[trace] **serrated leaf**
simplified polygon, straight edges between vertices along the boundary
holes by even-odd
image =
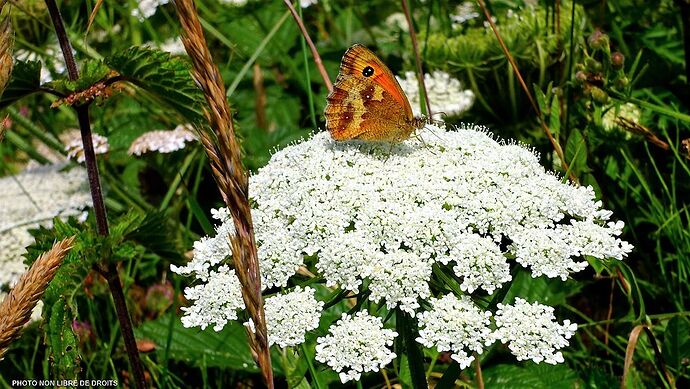
[[[10,80],[0,98],[0,109],[7,107],[23,97],[31,94],[37,92],[40,86],[40,81],[41,61],[15,61]]]
[[[77,338],[73,332],[71,327],[74,316],[66,303],[62,302],[51,305],[46,305],[44,311],[49,311],[46,318],[46,341],[48,348],[48,353],[55,377],[59,379],[67,379],[71,380],[76,379],[80,369],[80,356],[78,352]]]
[[[664,335],[663,350],[662,352],[664,359],[668,365],[676,369],[680,369],[682,364],[683,359],[690,358],[690,321],[679,316],[674,316],[668,323]]]
[[[582,387],[582,382],[573,370],[564,365],[537,364],[529,362],[521,366],[503,364],[484,369],[483,372],[484,383],[487,388],[522,389],[556,389],[577,388]]]
[[[179,259],[181,250],[178,250],[176,241],[173,239],[174,235],[168,230],[165,215],[161,212],[151,212],[131,211],[112,222],[111,229],[110,239],[112,247],[116,247],[126,241],[132,241],[163,257],[175,259]]]
[[[185,328],[178,317],[173,318],[173,324],[170,326],[170,318],[169,314],[152,321],[148,321],[135,330],[135,336],[139,339],[147,339],[155,342],[157,352],[163,353],[168,340],[169,330],[171,326],[170,345],[168,352],[168,358],[175,360],[184,361],[193,366],[213,367],[230,368],[241,371],[258,372],[258,369],[253,359],[248,345],[244,327],[237,322],[230,322],[220,331],[216,332],[210,327],[203,330],[196,328]],[[274,372],[282,373],[278,359],[274,356]]]
[[[105,63],[112,69],[117,71],[127,81],[151,93],[170,107],[174,109],[190,122],[195,123],[205,120],[201,110],[204,100],[202,94],[191,76],[189,64],[179,57],[171,57],[170,53],[143,47],[133,47],[105,59]]]
[[[45,85],[66,95],[85,90],[95,84],[95,83],[104,79],[108,73],[109,69],[102,61],[90,60],[83,63],[80,68],[79,78],[73,81],[66,78],[60,78],[49,82]]]

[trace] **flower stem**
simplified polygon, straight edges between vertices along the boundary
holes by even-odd
[[[146,387],[143,368],[137,349],[130,318],[116,265],[115,263],[104,263],[99,266],[100,272],[107,280],[116,310],[125,346],[132,369],[135,388],[142,388]],[[75,106],[80,128],[88,177],[94,210],[97,222],[97,230],[100,235],[107,236],[109,231],[105,207],[93,144],[88,109],[88,105]],[[71,44],[60,13],[55,0],[46,0],[45,2],[50,14],[57,37],[64,57],[70,80],[75,81],[79,76],[77,65],[72,50]]]

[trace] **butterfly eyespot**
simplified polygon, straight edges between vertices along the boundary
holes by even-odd
[[[366,77],[369,77],[373,75],[374,74],[374,70],[373,67],[369,66],[366,66],[362,71],[362,75]]]

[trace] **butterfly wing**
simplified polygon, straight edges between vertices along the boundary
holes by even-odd
[[[327,99],[328,103],[325,112],[327,127],[333,138],[337,140],[359,139],[374,141],[401,141],[407,138],[413,130],[413,114],[409,103],[399,84],[389,69],[369,50],[361,45],[354,45],[344,55],[334,89]]]

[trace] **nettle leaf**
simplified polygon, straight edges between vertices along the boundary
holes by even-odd
[[[184,361],[194,366],[229,368],[242,371],[255,372],[259,371],[253,359],[248,345],[244,326],[237,322],[229,322],[222,330],[217,332],[211,327],[202,330],[195,328],[185,328],[177,316],[172,317],[168,314],[152,321],[148,321],[135,330],[135,336],[139,339],[148,339],[155,343],[157,352],[163,356],[166,352],[166,347],[169,341],[169,348],[167,354],[170,359]],[[272,355],[274,370],[275,374],[282,374],[279,354],[274,349]]]
[[[83,281],[92,268],[93,264],[99,261],[103,244],[102,238],[98,236],[94,230],[79,224],[76,219],[70,218],[66,223],[57,218],[53,220],[53,228],[49,229],[42,227],[30,231],[36,242],[27,248],[26,260],[27,264],[33,263],[40,254],[50,249],[55,241],[61,240],[71,236],[75,236],[74,246],[66,255],[61,266],[46,290],[42,299],[46,306],[71,304],[76,291],[80,290]],[[44,311],[44,319],[50,321],[49,312]]]
[[[178,112],[193,124],[205,120],[201,108],[204,102],[203,95],[191,76],[189,64],[183,59],[176,57],[172,57],[169,53],[148,48],[135,46],[105,59],[105,63],[112,69],[117,71],[123,79],[151,93]]]
[[[149,212],[133,211],[123,215],[113,221],[111,225],[110,240],[112,247],[118,247],[124,242],[134,242],[162,257],[170,259],[180,259],[180,252],[174,239],[174,235],[167,227],[165,214],[161,212]]]
[[[15,61],[10,80],[0,98],[0,109],[8,106],[12,104],[16,101],[39,90],[40,86],[40,81],[41,61]]]
[[[99,81],[103,80],[107,76],[109,69],[102,61],[90,60],[83,63],[80,68],[79,79],[72,81],[67,78],[58,78],[46,84],[46,86],[66,95],[76,92],[85,90],[92,86]]]
[[[536,364],[531,362],[528,362],[521,366],[503,364],[484,369],[482,370],[485,386],[489,388],[495,387],[517,389],[543,389],[571,388],[582,387],[582,382],[575,372],[565,365]]]
[[[78,340],[72,330],[72,323],[74,319],[74,314],[67,304],[59,303],[51,305],[45,305],[44,314],[46,317],[46,340],[47,350],[55,376],[59,379],[67,379],[71,380],[76,379],[80,369],[80,356],[78,352]]]

